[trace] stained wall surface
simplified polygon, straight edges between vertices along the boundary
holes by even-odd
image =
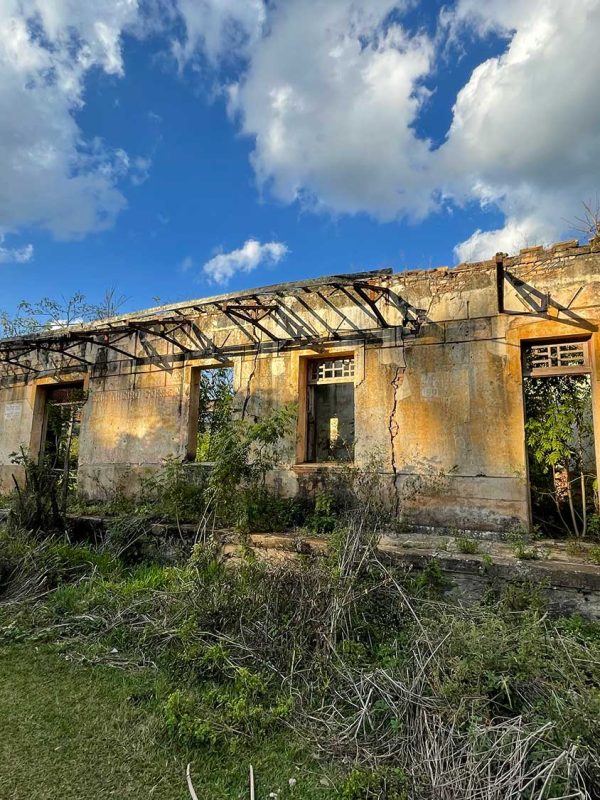
[[[488,530],[504,529],[516,523],[529,524],[529,496],[524,435],[521,350],[523,343],[564,337],[589,340],[595,428],[600,431],[600,390],[598,385],[600,302],[600,241],[581,246],[572,241],[549,248],[530,248],[515,256],[452,268],[398,273],[372,278],[376,306],[387,325],[369,303],[359,303],[350,290],[329,285],[310,294],[310,311],[303,296],[280,289],[277,301],[284,310],[266,316],[257,328],[239,323],[214,308],[198,313],[194,324],[216,349],[239,346],[225,362],[233,366],[237,414],[254,419],[290,401],[298,404],[298,427],[282,445],[282,463],[273,480],[281,493],[292,494],[314,484],[315,475],[337,468],[334,464],[305,464],[307,371],[309,360],[335,354],[354,355],[355,465],[373,468],[397,499],[398,514],[419,525]],[[22,445],[35,454],[41,436],[44,385],[85,377],[87,393],[80,438],[79,487],[86,496],[101,498],[116,488],[133,489],[138,478],[171,457],[184,460],[189,454],[193,411],[194,369],[225,364],[188,343],[183,351],[174,333],[169,340],[136,330],[120,341],[119,348],[131,357],[91,343],[80,351],[91,364],[87,368],[67,357],[40,352],[33,372],[5,365],[0,385],[0,491],[10,491],[14,467],[9,456]],[[174,316],[171,308],[164,310],[165,318]],[[407,324],[407,318],[418,319],[420,324]],[[600,463],[598,434],[596,460]]]

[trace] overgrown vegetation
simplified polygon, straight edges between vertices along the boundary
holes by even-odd
[[[545,558],[549,555],[546,550],[537,543],[536,538],[536,531],[530,531],[520,526],[517,526],[510,529],[507,533],[507,541],[512,546],[515,557],[520,560],[537,560]]]
[[[54,298],[44,297],[38,301],[32,302],[25,300],[19,302],[15,312],[11,314],[0,309],[0,337],[14,337],[49,330],[67,328],[72,325],[95,320],[107,319],[117,314],[127,300],[125,296],[117,294],[115,288],[106,290],[100,301],[90,303],[80,291],[69,297]]]
[[[196,455],[196,462],[210,462],[214,459],[213,443],[221,431],[229,425],[232,417],[234,394],[232,369],[228,368],[200,369],[199,390],[199,412]]]
[[[589,376],[568,375],[525,380],[526,422],[526,436],[528,448],[534,517],[546,527],[570,536],[585,537],[590,528],[594,531],[598,525],[598,491],[594,454],[594,437]]]
[[[190,771],[198,798],[248,798],[248,763],[255,765],[257,799],[276,793],[279,800],[328,800],[332,790],[319,765],[292,736],[274,737],[260,745],[242,746],[235,755],[215,749],[189,748],[174,743],[165,731],[160,705],[162,674],[152,670],[128,670],[80,661],[68,649],[34,642],[0,643],[0,752],[2,797],[17,800],[102,800],[113,798],[120,800],[191,800],[186,784],[186,765],[190,763]],[[292,790],[288,781],[298,779],[298,786]]]
[[[377,555],[377,530],[369,507],[337,519],[326,558],[307,557],[277,565],[264,563],[242,548],[234,562],[226,560],[214,536],[196,544],[188,561],[177,567],[148,561],[132,566],[122,560],[110,539],[97,546],[71,545],[61,537],[46,539],[5,534],[0,543],[3,554],[1,637],[5,643],[31,641],[56,647],[71,659],[160,675],[160,684],[152,683],[144,700],[158,717],[168,746],[226,762],[291,736],[308,752],[317,754],[333,787],[322,796],[351,798],[532,798],[595,797],[600,789],[600,628],[578,620],[549,620],[540,594],[527,585],[508,590],[487,605],[465,611],[439,602],[443,581],[435,562],[416,578]]]
[[[145,690],[138,700],[157,723],[157,740],[173,754],[194,753],[227,770],[230,762],[294,744],[299,782],[276,788],[278,797],[340,797],[349,800],[476,800],[590,798],[600,796],[600,627],[578,620],[550,619],[546,614],[544,592],[523,579],[467,611],[442,602],[447,583],[435,559],[416,575],[384,560],[377,547],[379,536],[398,516],[398,502],[381,484],[376,459],[363,470],[349,466],[338,470],[307,499],[284,500],[271,491],[270,478],[296,410],[288,406],[259,421],[231,420],[210,432],[211,469],[168,461],[161,470],[143,479],[137,499],[117,492],[111,500],[116,515],[105,536],[94,542],[71,543],[56,495],[57,485],[46,465],[36,465],[22,453],[18,458],[26,479],[12,498],[9,519],[0,530],[0,641],[5,648],[35,644],[89,665],[118,668],[126,674],[148,676]],[[243,533],[263,527],[304,527],[327,540],[325,557],[304,553],[276,564],[263,561],[247,546]],[[179,564],[165,563],[151,526],[158,520],[197,523],[195,541]],[[526,531],[514,530],[509,538],[519,558],[541,557]],[[232,558],[226,558],[219,529],[224,525],[241,533]],[[460,552],[477,553],[478,543],[461,534],[455,541]],[[322,766],[319,781],[302,773],[315,760]]]
[[[375,453],[363,468],[347,465],[317,477],[314,484],[296,496],[284,497],[270,478],[281,461],[282,445],[295,423],[297,410],[294,404],[285,405],[256,421],[232,417],[225,408],[228,401],[221,396],[219,411],[202,436],[203,447],[210,447],[210,464],[183,462],[175,458],[165,459],[160,469],[135,477],[126,474],[100,501],[86,501],[73,492],[64,497],[70,471],[57,470],[50,450],[38,464],[24,450],[13,456],[13,463],[24,470],[24,481],[15,479],[16,491],[4,499],[4,506],[9,508],[11,524],[27,530],[64,530],[66,526],[65,512],[76,514],[98,514],[109,519],[110,536],[123,542],[125,550],[134,540],[140,547],[155,523],[194,524],[202,536],[215,529],[226,528],[240,531],[295,531],[324,536],[333,532],[342,514],[358,508],[368,509],[369,521],[377,525],[384,523],[391,528],[399,525],[397,501],[381,483],[381,457]],[[417,486],[405,496],[417,496],[422,487]],[[131,493],[131,484],[137,482],[136,494]],[[68,449],[56,449],[63,457]],[[28,509],[38,509],[36,517]]]
[[[88,502],[72,494],[68,497],[68,511],[82,513],[96,513],[115,518],[114,525],[137,528],[157,522],[178,523],[196,523],[204,529],[218,525],[246,529],[264,524],[266,528],[282,529],[306,520],[311,504],[282,499],[267,484],[267,474],[279,463],[281,442],[295,419],[295,406],[287,405],[258,421],[232,419],[213,428],[210,438],[211,463],[209,468],[166,458],[160,470],[150,471],[140,479],[137,494],[127,493],[117,484],[100,503]],[[31,530],[64,528],[64,476],[62,470],[55,470],[54,457],[44,457],[38,464],[23,450],[13,456],[13,464],[23,469],[24,481],[15,480],[15,492],[4,500],[16,526]]]
[[[464,535],[456,536],[456,546],[459,553],[466,554],[475,554],[479,553],[480,547],[479,543],[474,539]]]
[[[14,493],[8,497],[9,517],[9,527],[16,532],[25,531],[46,533],[64,529],[64,510],[59,503],[59,490],[57,477],[44,461],[39,463],[28,456],[22,447],[20,452],[13,454],[13,463],[22,468],[23,478],[21,483],[13,476],[15,487]]]

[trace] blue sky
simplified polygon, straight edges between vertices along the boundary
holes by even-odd
[[[89,6],[72,0],[4,0],[0,14],[0,126],[0,268],[0,308],[12,310],[19,300],[84,292],[92,300],[111,287],[127,297],[126,310],[286,280],[389,266],[397,270],[452,264],[570,235],[582,199],[594,199],[600,186],[600,102],[596,40],[600,29],[600,3],[596,0],[458,0],[454,3],[329,0],[152,0],[101,0]],[[580,65],[581,51],[592,64]]]

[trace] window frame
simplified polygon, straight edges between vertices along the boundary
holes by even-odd
[[[235,365],[231,362],[212,362],[205,364],[194,364],[189,367],[188,390],[188,403],[185,449],[184,461],[189,464],[210,465],[215,462],[209,461],[197,461],[196,457],[198,441],[200,405],[200,389],[201,375],[203,371],[213,371],[219,369],[231,369],[232,389],[235,396]]]
[[[311,426],[310,415],[314,402],[314,387],[321,385],[342,384],[351,384],[353,388],[354,414],[354,425],[356,420],[356,399],[354,390],[356,383],[356,355],[354,351],[335,354],[325,355],[321,354],[303,359],[304,405],[302,410],[303,426],[302,458],[300,463],[310,466],[326,466],[337,467],[354,463],[354,446],[352,450],[352,457],[347,460],[337,459],[325,461],[316,460],[316,447],[314,457],[311,453]],[[348,375],[325,377],[314,376],[314,365],[337,361],[350,362],[352,365]]]
[[[591,337],[586,337],[560,337],[537,340],[525,340],[521,342],[521,353],[522,373],[524,377],[551,377],[565,375],[586,375],[592,373],[590,347]],[[564,364],[536,367],[528,367],[528,354],[535,348],[543,348],[560,347],[566,345],[581,345],[583,363],[574,365]],[[553,358],[548,355],[549,360]],[[560,354],[558,358],[560,363]]]

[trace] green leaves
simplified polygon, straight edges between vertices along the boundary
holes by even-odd
[[[590,390],[589,381],[586,376],[562,376],[528,381],[525,386],[527,417],[525,428],[528,448],[536,463],[546,471],[553,466],[579,470],[585,450],[593,436],[593,425],[590,410]]]
[[[593,510],[594,437],[589,376],[565,375],[525,380],[526,425],[525,429],[529,458],[529,470],[535,519],[542,525],[563,529],[576,536],[586,536],[587,520]]]
[[[281,461],[280,443],[296,421],[296,404],[289,404],[272,411],[259,420],[252,422],[245,420],[232,420],[217,431],[212,441],[213,463],[208,481],[218,513],[230,509],[240,495],[240,489],[249,485],[264,485],[267,473]]]

